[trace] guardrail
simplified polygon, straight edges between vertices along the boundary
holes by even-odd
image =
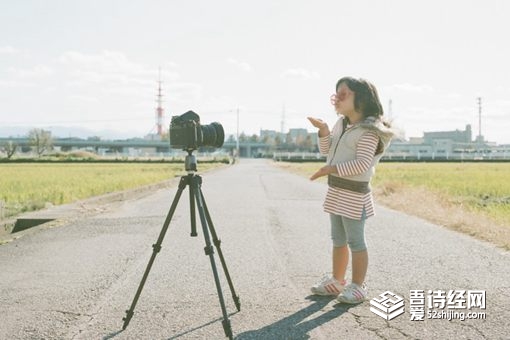
[[[319,153],[301,152],[277,152],[273,153],[273,160],[282,161],[319,161],[326,160],[326,156]]]
[[[433,162],[435,161],[439,162],[444,161],[460,162],[465,161],[488,161],[505,162],[510,161],[510,155],[506,154],[499,154],[495,153],[489,154],[451,154],[443,156],[431,155],[433,156],[420,156],[409,154],[385,154],[380,161],[385,162],[394,162],[398,161],[409,162],[424,162],[429,161]],[[272,158],[276,161],[303,162],[326,161],[326,156],[319,153],[299,152],[274,152]]]

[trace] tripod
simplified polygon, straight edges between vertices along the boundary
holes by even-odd
[[[186,186],[189,186],[190,217],[191,219],[191,237],[197,237],[196,226],[195,201],[198,208],[199,215],[201,222],[206,245],[204,249],[205,254],[209,256],[216,286],[223,317],[222,323],[226,337],[232,340],[232,332],[226,309],[217,269],[214,257],[214,252],[209,233],[212,235],[213,243],[216,248],[235,304],[238,311],[240,311],[240,303],[239,298],[236,294],[220,247],[221,242],[218,238],[215,230],[201,189],[202,178],[194,173],[197,171],[196,158],[192,155],[192,151],[188,151],[185,161],[185,168],[189,175],[182,176],[179,183],[177,192],[175,196],[157,241],[153,246],[153,252],[129,310],[126,311],[126,317],[123,318],[123,330],[125,330],[134,314],[134,310],[154,261],[157,254],[161,249],[161,245],[180,198]]]

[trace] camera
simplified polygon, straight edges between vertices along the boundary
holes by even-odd
[[[170,136],[170,147],[176,149],[181,149],[187,151],[192,151],[204,146],[216,147],[217,148],[222,146],[224,142],[224,131],[222,126],[219,122],[214,122],[208,125],[201,125],[199,115],[191,110],[179,116],[173,116],[171,120],[169,132]]]

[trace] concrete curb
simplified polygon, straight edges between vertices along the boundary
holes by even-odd
[[[21,214],[0,222],[0,245],[10,242],[27,234],[45,228],[51,228],[61,224],[66,221],[85,215],[89,216],[100,213],[104,210],[104,206],[113,204],[132,199],[136,199],[145,196],[159,189],[176,187],[180,179],[180,176],[165,181],[125,190],[96,196],[66,204]]]

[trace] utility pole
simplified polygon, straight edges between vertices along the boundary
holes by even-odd
[[[240,157],[240,153],[239,138],[239,108],[236,109],[237,119],[237,128],[236,145],[236,157]]]
[[[482,101],[481,97],[478,97],[477,99],[478,105],[479,123],[479,132],[478,136],[479,142],[482,142],[482,122],[481,118],[482,112]]]
[[[281,131],[280,131],[283,137],[284,132],[285,118],[285,104],[283,104],[282,109],[281,126]]]

